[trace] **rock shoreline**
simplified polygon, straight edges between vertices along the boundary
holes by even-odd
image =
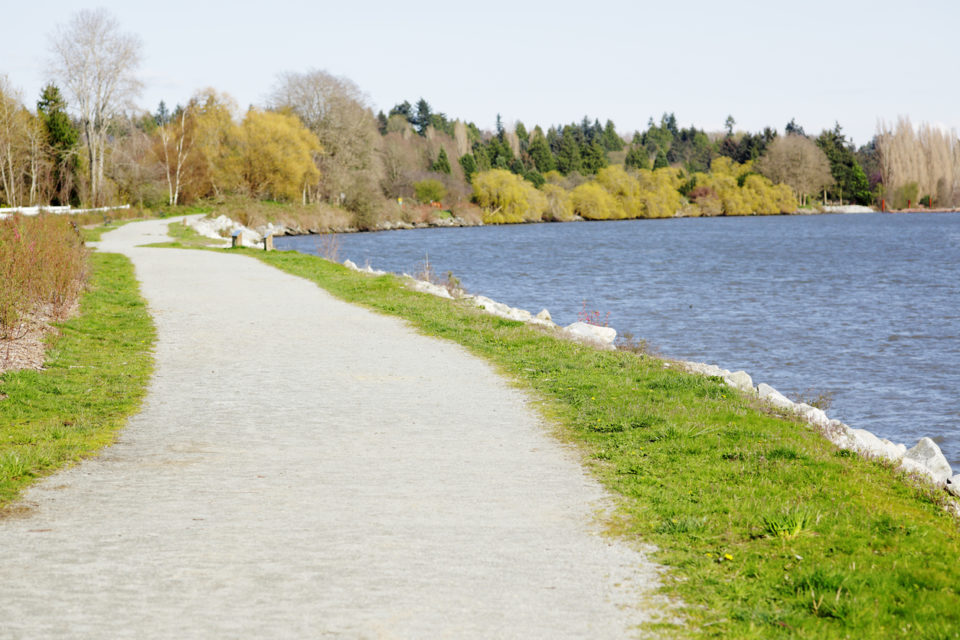
[[[265,236],[291,236],[330,233],[356,233],[364,231],[355,227],[336,227],[325,229],[310,227],[276,225],[270,223],[252,228],[243,225],[224,215],[214,218],[203,218],[188,222],[201,236],[222,240],[235,232],[242,233],[242,245],[252,247],[259,245]],[[472,222],[456,216],[448,218],[439,218],[426,222],[410,223],[403,221],[382,221],[371,232],[381,231],[485,226],[484,222]],[[789,214],[777,214],[784,215],[851,214],[876,212],[874,208],[855,205],[826,205],[815,211],[799,211]],[[586,220],[576,215],[570,222],[582,222]],[[735,217],[750,217],[748,216],[731,216]]]
[[[755,384],[751,376],[745,371],[732,372],[712,364],[683,361],[667,361],[665,367],[677,367],[690,373],[719,378],[727,385],[758,398],[777,409],[795,414],[840,449],[853,452],[867,459],[881,459],[887,461],[909,476],[925,482],[960,499],[960,474],[955,474],[937,444],[931,438],[923,437],[911,448],[879,437],[867,430],[852,428],[838,420],[830,419],[824,411],[805,403],[795,403],[766,383]],[[604,350],[615,350],[616,329],[579,321],[563,327],[554,323],[548,310],[544,309],[536,314],[498,302],[484,296],[469,295],[459,289],[417,279],[407,274],[401,274],[413,290],[443,298],[465,300],[489,314],[542,327],[554,331],[561,337]],[[188,224],[202,236],[224,240],[224,234],[240,233],[243,246],[259,247],[266,235],[285,235],[289,230],[269,224],[258,230],[249,229],[225,216],[212,219],[206,218],[189,220]],[[343,266],[358,272],[378,276],[389,273],[367,266],[362,268],[346,259]],[[947,497],[945,509],[960,519],[960,501]],[[462,226],[450,221],[446,224],[431,226]],[[399,223],[407,226],[389,228],[415,228],[407,223]]]

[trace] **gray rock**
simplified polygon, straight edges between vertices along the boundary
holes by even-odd
[[[543,309],[535,315],[537,319],[548,322],[552,322],[552,318],[550,313],[547,309]]]
[[[953,474],[950,465],[935,442],[929,438],[925,437],[920,439],[916,445],[906,452],[901,462],[901,467],[910,472],[920,473],[929,477],[939,485],[944,485]]]

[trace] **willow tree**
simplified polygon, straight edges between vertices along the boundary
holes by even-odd
[[[66,24],[58,26],[51,40],[53,55],[50,70],[71,95],[80,121],[87,153],[90,197],[93,204],[102,204],[105,159],[107,142],[107,130],[111,122],[140,91],[141,85],[135,74],[140,62],[141,44],[138,36],[121,32],[118,22],[104,9],[78,11]]]
[[[244,180],[252,196],[286,200],[306,199],[306,189],[318,179],[319,173],[314,163],[314,154],[320,152],[321,146],[315,135],[304,127],[294,115],[252,109],[247,113],[241,126],[242,170]]]

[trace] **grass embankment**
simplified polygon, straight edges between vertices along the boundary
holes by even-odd
[[[497,318],[459,304],[406,290],[394,277],[366,277],[324,260],[291,252],[264,253],[244,250],[273,266],[311,280],[345,300],[406,319],[427,334],[453,340],[488,359],[544,400],[544,410],[582,450],[592,470],[621,500],[615,533],[659,546],[658,560],[670,567],[665,590],[686,602],[684,625],[667,632],[681,636],[737,638],[960,638],[960,529],[936,503],[941,494],[900,482],[889,468],[839,452],[819,435],[789,417],[772,415],[754,399],[726,387],[721,381],[666,369],[661,361],[627,352],[601,352],[555,338],[520,323]]]
[[[9,372],[0,376],[0,392],[7,397],[0,401],[0,507],[12,501],[26,485],[36,478],[90,454],[112,442],[118,430],[138,407],[144,395],[153,363],[151,351],[155,333],[152,322],[139,292],[132,265],[125,257],[115,254],[94,254],[90,257],[93,271],[89,289],[82,297],[80,315],[58,325],[60,335],[53,339],[44,371]]]

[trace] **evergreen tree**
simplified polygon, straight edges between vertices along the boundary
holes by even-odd
[[[381,135],[385,135],[387,130],[388,119],[382,110],[377,113],[378,129]]]
[[[562,173],[566,175],[572,172],[580,172],[582,168],[582,164],[580,151],[580,147],[576,139],[576,134],[572,126],[564,127],[563,134],[559,137],[558,150],[556,154],[557,169]]]
[[[827,189],[828,197],[835,200],[844,199],[860,204],[870,204],[872,197],[869,183],[865,173],[859,163],[851,144],[846,139],[839,124],[832,130],[824,130],[816,140],[817,145],[827,157],[835,183]]]
[[[542,173],[545,173],[556,169],[556,161],[544,137],[540,135],[534,137],[530,144],[528,152],[537,170]]]
[[[525,143],[529,143],[529,135],[523,123],[518,121],[515,127],[515,132],[517,136],[521,143],[522,150],[525,146]]]
[[[675,115],[674,113],[664,113],[661,119],[661,128],[663,128],[670,132],[673,138],[679,137],[679,132]]]
[[[608,119],[604,128],[602,139],[604,148],[608,151],[620,151],[623,149],[624,145],[622,140],[615,130],[614,123]]]
[[[544,185],[546,181],[542,174],[535,170],[531,170],[523,174],[524,179],[530,182],[536,187],[538,188]]]
[[[736,123],[736,122],[732,115],[728,115],[725,121],[724,126],[727,131],[727,138],[731,137],[733,134],[733,129]]]
[[[408,100],[396,105],[389,111],[389,116],[400,115],[407,119],[411,124],[414,124],[414,116],[412,111],[412,107]]]
[[[431,170],[435,172],[449,174],[451,173],[451,166],[447,155],[445,149],[441,146],[437,159],[431,166]]]
[[[790,122],[785,126],[785,135],[795,135],[804,136],[806,135],[802,126],[798,125],[793,117]]]
[[[73,125],[66,111],[66,103],[58,87],[49,83],[42,91],[40,99],[37,103],[37,114],[43,125],[48,143],[52,151],[55,162],[53,170],[57,196],[53,199],[52,204],[65,204],[78,200],[77,190],[68,188],[69,179],[75,167],[76,149],[79,138],[79,132]]]
[[[607,165],[607,161],[605,152],[599,141],[594,141],[582,149],[581,156],[582,166],[584,173],[594,174],[599,170]]]
[[[668,167],[669,165],[666,155],[661,149],[657,154],[653,166],[654,170],[661,168]]]
[[[171,117],[169,112],[163,100],[161,100],[154,118],[155,121],[158,126],[164,126],[170,123]]]
[[[477,171],[480,172],[486,171],[492,168],[492,163],[485,147],[480,143],[478,142],[473,145],[473,154],[476,164]]]
[[[472,154],[466,154],[460,157],[459,162],[463,170],[468,183],[472,181],[472,176],[476,173],[478,169],[476,161]]]
[[[420,136],[425,135],[427,127],[430,126],[432,113],[431,108],[427,101],[421,97],[416,106],[416,112],[413,117],[412,123],[415,127]]]
[[[628,151],[624,161],[625,167],[636,169],[650,169],[650,164],[648,154],[644,146],[637,144],[633,144]]]

